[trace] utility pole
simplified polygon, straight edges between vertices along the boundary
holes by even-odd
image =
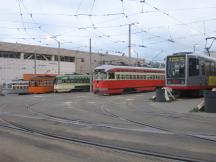
[[[37,74],[37,69],[36,58],[37,56],[36,51],[35,49],[34,56],[34,74]]]
[[[58,68],[58,76],[60,73],[60,47],[61,43],[56,37],[58,36],[50,36],[52,37],[47,37],[47,39],[52,39],[57,42],[58,46],[58,48],[57,51],[58,49],[57,54]],[[55,59],[54,59],[55,61],[57,60]]]
[[[35,48],[34,53],[34,74],[37,74],[37,56],[36,52],[37,50],[36,49],[38,48]]]
[[[129,40],[128,44],[129,42],[128,47],[128,51],[129,61],[129,65],[131,65],[131,24],[129,24]]]
[[[92,87],[93,88],[92,86],[93,82],[92,69],[92,51],[91,38],[89,40],[89,49],[90,61],[90,65],[88,66],[90,66],[89,70],[90,80],[90,93],[94,92],[93,91]]]
[[[60,41],[56,40],[58,44],[58,75],[60,75]]]

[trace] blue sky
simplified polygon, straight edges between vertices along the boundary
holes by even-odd
[[[61,42],[61,47],[69,49],[88,51],[89,38],[92,38],[92,48],[94,52],[108,52],[113,54],[120,55],[124,54],[128,56],[128,24],[133,24],[131,28],[132,36],[132,56],[158,61],[162,61],[165,56],[172,53],[182,51],[192,51],[194,46],[196,46],[196,51],[203,52],[205,45],[205,38],[209,36],[215,36],[216,32],[216,1],[214,0],[163,0],[81,0],[63,0],[59,1],[53,0],[8,0],[1,3],[0,10],[0,41],[24,43],[52,47],[57,47],[57,42],[50,37],[54,37]]]

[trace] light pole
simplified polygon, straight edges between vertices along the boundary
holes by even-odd
[[[129,45],[128,43],[128,49],[129,61],[129,65],[131,65],[131,25],[133,24],[129,24],[129,41],[128,39],[129,43],[128,41]]]
[[[129,65],[131,65],[131,26],[139,23],[137,22],[129,24],[128,38],[128,51],[129,61]]]
[[[59,53],[60,55],[60,50],[61,42],[60,41],[56,39],[57,35],[55,36],[48,36],[47,39],[52,39],[57,42],[58,48],[58,53],[57,51],[58,57],[57,55],[58,61],[58,75],[60,75],[60,57]]]

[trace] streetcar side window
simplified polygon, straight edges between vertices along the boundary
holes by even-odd
[[[211,66],[211,75],[214,75],[215,74],[214,63],[212,61]]]
[[[146,80],[146,75],[145,76],[144,74],[143,79]]]
[[[125,79],[129,79],[129,75],[125,75]]]
[[[133,74],[133,79],[137,79],[135,74],[134,76]]]
[[[120,75],[118,74],[117,73],[116,77],[119,81],[120,78]]]
[[[35,81],[30,81],[30,86],[36,86],[35,83]]]
[[[199,60],[195,58],[190,58],[189,61],[189,76],[195,76],[199,75]]]
[[[123,79],[125,79],[125,75],[121,75],[121,79],[125,80]]]
[[[46,82],[46,86],[50,86],[51,84],[51,80],[47,80]]]
[[[115,79],[115,74],[113,73],[109,73],[109,79]]]
[[[11,83],[7,85],[7,88],[11,89],[12,88],[12,84]]]
[[[211,63],[209,63],[209,75],[212,75],[212,71],[213,69],[211,67]]]
[[[150,80],[154,79],[153,78],[153,75],[150,75]]]
[[[105,72],[101,73],[100,74],[100,79],[103,80],[107,79],[107,73],[103,73]]]
[[[208,77],[210,71],[209,68],[209,62],[205,62],[205,73]]]
[[[201,69],[202,75],[205,75],[205,66],[203,62],[201,65]]]

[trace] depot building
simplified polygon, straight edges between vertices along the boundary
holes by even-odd
[[[83,74],[90,72],[90,54],[87,52],[73,50],[45,47],[33,45],[30,45],[15,43],[0,42],[0,84],[7,81],[22,78],[23,74],[29,73],[34,74],[34,73],[41,74],[70,74],[74,73]],[[92,69],[100,65],[105,64],[128,65],[129,61],[128,57],[101,53],[92,53],[91,58],[92,65]],[[141,65],[145,63],[144,59],[131,58],[131,65]]]

